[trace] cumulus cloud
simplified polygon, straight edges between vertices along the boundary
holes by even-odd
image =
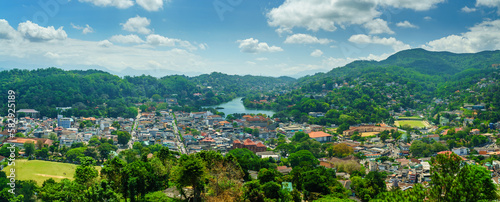
[[[399,41],[392,37],[388,38],[382,38],[375,36],[370,36],[362,34],[357,34],[359,35],[354,35],[347,39],[351,42],[359,44],[378,44],[387,46],[391,46],[394,50],[395,51],[399,51],[412,48],[408,45],[403,43],[404,42]]]
[[[19,33],[27,39],[31,41],[42,41],[59,40],[63,40],[67,38],[67,34],[66,33],[63,29],[63,27],[59,27],[57,30],[52,26],[44,27],[40,26],[37,24],[30,21],[26,21],[26,22],[21,23],[18,25],[18,29]]]
[[[136,16],[127,20],[127,22],[121,24],[124,31],[125,30],[131,32],[136,32],[142,34],[147,34],[151,33],[151,30],[148,28],[146,28],[150,25],[151,21],[145,17]]]
[[[0,39],[12,39],[18,35],[17,31],[9,25],[8,21],[7,21],[4,19],[0,19]]]
[[[199,49],[202,50],[206,50],[208,47],[209,46],[205,43],[202,43],[198,45]]]
[[[191,42],[180,40],[181,39],[170,38],[155,34],[151,34],[146,37],[146,43],[150,45],[157,46],[166,46],[170,47],[179,46],[183,47],[189,50],[195,50],[198,48],[194,46],[190,43]]]
[[[500,20],[493,21],[485,21],[470,28],[468,32],[463,33],[459,35],[451,35],[435,40],[428,42],[423,48],[434,51],[448,51],[458,53],[472,53],[481,51],[486,50],[495,50],[500,49],[500,35],[497,33],[500,33]]]
[[[319,39],[316,37],[306,34],[293,34],[295,35],[288,36],[285,41],[284,43],[293,44],[327,44],[331,42],[332,40],[324,38],[320,39]]]
[[[242,40],[238,40],[235,42],[239,43],[239,47],[241,52],[248,53],[253,53],[272,52],[276,52],[283,51],[283,49],[279,47],[275,46],[270,46],[266,43],[264,42],[260,42],[260,44],[258,39],[248,38],[249,39]]]
[[[408,21],[404,21],[402,22],[398,22],[396,25],[396,26],[406,28],[418,28],[418,26],[412,24]]]
[[[476,2],[476,6],[480,6],[493,7],[497,7],[498,11],[497,11],[500,16],[500,0],[477,0]]]
[[[163,6],[164,0],[136,0],[137,4],[143,8],[148,11],[157,11],[163,8]]]
[[[81,30],[82,30],[83,35],[84,34],[93,33],[94,31],[92,27],[91,27],[87,24],[86,23],[85,27],[76,25],[75,26],[72,22],[71,25],[74,29]]]
[[[323,52],[321,50],[317,49],[313,51],[310,55],[314,57],[319,57],[323,55]]]
[[[466,6],[462,8],[461,11],[467,13],[475,12],[477,9],[475,8],[470,8]]]
[[[425,20],[430,21],[428,20],[432,20],[432,17],[428,16],[425,16],[424,19]]]
[[[129,34],[131,35],[115,35],[110,38],[111,41],[116,43],[131,44],[137,44],[145,42],[138,36],[134,34]]]
[[[421,0],[417,1],[411,0],[323,0],[286,0],[283,4],[276,8],[271,9],[266,15],[268,19],[268,24],[273,27],[278,27],[277,32],[281,33],[285,31],[289,31],[295,27],[299,27],[314,31],[322,30],[329,31],[334,31],[339,27],[343,28],[349,25],[361,25],[370,30],[371,34],[380,33],[393,33],[389,28],[386,22],[380,19],[382,12],[378,10],[387,7],[403,8],[418,11],[424,11],[433,8],[439,3],[445,0]],[[381,25],[383,27],[376,27]]]
[[[365,28],[369,30],[369,34],[381,34],[385,33],[390,34],[394,34],[394,32],[389,28],[387,23],[385,20],[379,19],[375,19],[373,20],[368,22],[363,25]]]
[[[82,2],[91,3],[97,6],[104,7],[115,7],[121,9],[125,9],[130,7],[134,5],[134,2],[131,0],[79,0],[79,2]]]
[[[109,40],[104,40],[97,43],[97,45],[101,47],[109,47],[113,45]]]

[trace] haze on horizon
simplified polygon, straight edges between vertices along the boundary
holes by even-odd
[[[154,76],[173,74],[197,75],[202,73],[219,72],[228,74],[296,77],[330,70],[356,60],[382,60],[396,52],[412,48],[422,48],[432,51],[448,51],[456,53],[469,53],[500,49],[500,0],[451,1],[439,0],[328,0],[316,1],[306,0],[238,1],[218,0],[205,1],[155,0],[51,0],[41,1],[19,0],[19,1],[0,1],[0,68],[7,69],[15,68],[30,69],[53,67],[65,69],[100,69],[119,75],[133,75],[148,74]]]

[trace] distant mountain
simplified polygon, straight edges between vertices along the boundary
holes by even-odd
[[[494,51],[485,51],[477,53],[469,53],[459,54],[448,52],[433,52],[419,48],[417,49],[413,49],[401,51],[389,57],[385,60],[379,61],[366,61],[362,60],[352,62],[342,67],[332,69],[331,71],[324,73],[320,73],[310,76],[306,76],[299,79],[300,83],[311,81],[328,77],[338,78],[339,77],[348,77],[359,76],[361,73],[374,72],[392,67],[398,67],[417,73],[430,76],[438,76],[445,80],[466,70],[476,69],[474,70],[489,68],[493,64],[500,64],[500,50]]]

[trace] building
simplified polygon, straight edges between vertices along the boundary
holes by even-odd
[[[31,142],[35,144],[40,140],[42,141],[44,145],[48,145],[48,146],[52,145],[53,141],[49,139],[41,138],[25,138],[15,137],[13,138],[9,138],[3,141],[3,143],[7,143],[15,146],[21,149],[25,148],[24,147],[24,143],[29,142]]]
[[[468,155],[469,151],[470,150],[466,147],[461,147],[459,148],[454,148],[453,147],[452,152],[458,155]]]
[[[317,131],[319,132],[313,132],[309,133],[309,137],[318,141],[319,142],[330,142],[331,140],[332,135],[329,134],[321,131]]]
[[[263,152],[267,150],[267,147],[261,142],[256,143],[253,141],[249,139],[246,139],[242,144],[241,141],[237,140],[234,140],[233,143],[232,149],[245,148],[255,153],[259,152]]]
[[[37,111],[33,109],[20,109],[16,111],[16,117],[19,117],[19,113],[23,113],[27,116],[34,118],[40,117],[39,116],[39,111]]]
[[[71,128],[72,122],[73,124],[73,119],[69,118],[65,118],[61,115],[58,115],[57,118],[58,126],[66,129],[67,128]]]

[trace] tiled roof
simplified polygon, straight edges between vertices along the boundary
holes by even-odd
[[[238,140],[234,140],[233,143],[234,144],[240,144],[242,143]]]
[[[313,132],[309,133],[309,137],[312,138],[326,137],[330,137],[333,136],[329,134],[321,131],[317,131],[319,132]]]
[[[265,146],[262,142],[258,142],[257,145],[257,147],[265,147]]]
[[[249,139],[246,139],[243,144],[246,145],[256,145],[256,143]]]

